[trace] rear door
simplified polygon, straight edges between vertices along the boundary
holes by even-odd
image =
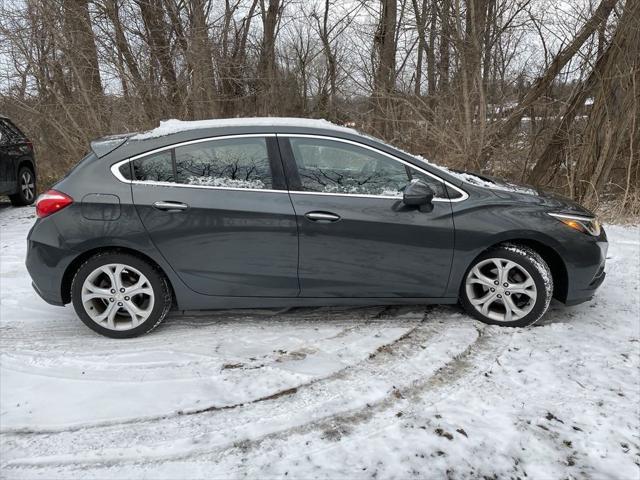
[[[444,183],[431,175],[373,148],[347,140],[313,136],[279,135],[279,142],[291,188],[291,197],[297,215],[300,249],[299,275],[302,297],[440,297],[444,295],[449,276],[454,246],[454,232],[451,206]],[[420,179],[430,184],[437,195],[430,212],[403,205],[401,190],[413,179]]]
[[[245,135],[188,142],[134,159],[131,164],[133,200],[143,223],[158,249],[185,283],[193,290],[203,294],[224,296],[295,297],[299,291],[297,275],[298,249],[296,218],[285,184],[275,136]]]

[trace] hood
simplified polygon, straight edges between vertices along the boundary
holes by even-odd
[[[537,197],[540,204],[556,211],[559,213],[567,213],[595,217],[595,214],[581,205],[577,202],[567,197],[548,191],[540,190]]]
[[[525,204],[532,204],[541,206],[560,213],[566,213],[589,216],[595,216],[592,212],[585,208],[575,201],[567,197],[551,192],[539,189],[523,183],[507,181],[496,177],[475,174],[464,172],[456,171],[455,174],[461,176],[464,181],[478,187],[489,190],[498,197],[503,199]]]

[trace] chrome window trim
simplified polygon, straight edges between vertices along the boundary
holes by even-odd
[[[218,140],[223,140],[235,138],[257,138],[276,137],[275,133],[265,133],[263,134],[235,134],[205,138],[181,142],[158,148],[117,162],[110,167],[112,174],[121,182],[130,184],[165,187],[224,190],[235,191],[249,191],[275,193],[289,193],[285,190],[229,187],[199,185],[195,185],[183,184],[175,182],[167,182],[132,180],[126,179],[119,170],[122,165],[160,152],[184,146]]]
[[[303,134],[293,134],[279,133],[277,137],[298,138],[316,138],[335,141],[350,144],[370,150],[396,161],[408,167],[416,170],[429,176],[460,193],[462,197],[453,199],[443,198],[434,198],[432,202],[454,203],[466,200],[469,196],[467,192],[445,180],[409,162],[403,160],[391,154],[385,152],[377,148],[358,142],[346,139],[325,135]],[[322,192],[295,191],[290,190],[289,194],[313,195],[336,196],[341,196],[367,198],[373,198],[398,199],[403,197],[401,196],[376,195],[362,194],[336,193]]]
[[[264,189],[192,185],[170,182],[163,182],[130,180],[123,177],[119,168],[126,163],[167,150],[183,146],[212,141],[236,138],[277,137],[316,138],[335,141],[350,144],[367,149],[388,157],[404,165],[417,170],[429,176],[460,193],[461,197],[453,199],[439,198],[434,198],[432,202],[455,203],[466,200],[469,196],[467,192],[432,173],[411,163],[371,146],[358,142],[333,136],[309,134],[270,133],[235,134],[211,137],[181,142],[157,148],[114,163],[110,168],[112,174],[121,182],[130,184],[167,187],[241,191],[249,191],[275,193],[285,193],[301,195],[315,195],[349,197],[389,199],[399,200],[402,196],[338,193]]]

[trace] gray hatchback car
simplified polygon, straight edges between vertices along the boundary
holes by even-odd
[[[36,291],[48,302],[60,306],[71,302],[82,321],[94,331],[115,338],[131,337],[154,329],[171,309],[198,310],[244,307],[449,303],[460,302],[469,313],[484,322],[512,326],[527,326],[542,317],[553,297],[569,305],[588,300],[603,281],[607,239],[595,216],[571,200],[496,179],[453,172],[433,165],[368,136],[321,120],[257,118],[191,122],[169,121],[148,132],[103,138],[92,142],[92,151],[61,181],[37,200],[38,219],[29,234],[27,264]]]

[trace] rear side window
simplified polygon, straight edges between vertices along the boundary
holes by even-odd
[[[5,145],[9,145],[18,143],[22,143],[25,141],[25,137],[22,133],[13,123],[6,119],[0,117],[0,144]]]
[[[127,171],[126,164],[119,170],[125,178],[139,181],[175,183],[198,186],[257,189],[273,189],[273,182],[265,138],[234,138],[195,143],[156,153],[133,161],[131,174]]]
[[[237,138],[231,139],[217,140],[178,147],[175,150],[176,173],[178,182],[183,184],[222,187],[258,189],[271,189],[273,185],[266,142],[264,138]]]

